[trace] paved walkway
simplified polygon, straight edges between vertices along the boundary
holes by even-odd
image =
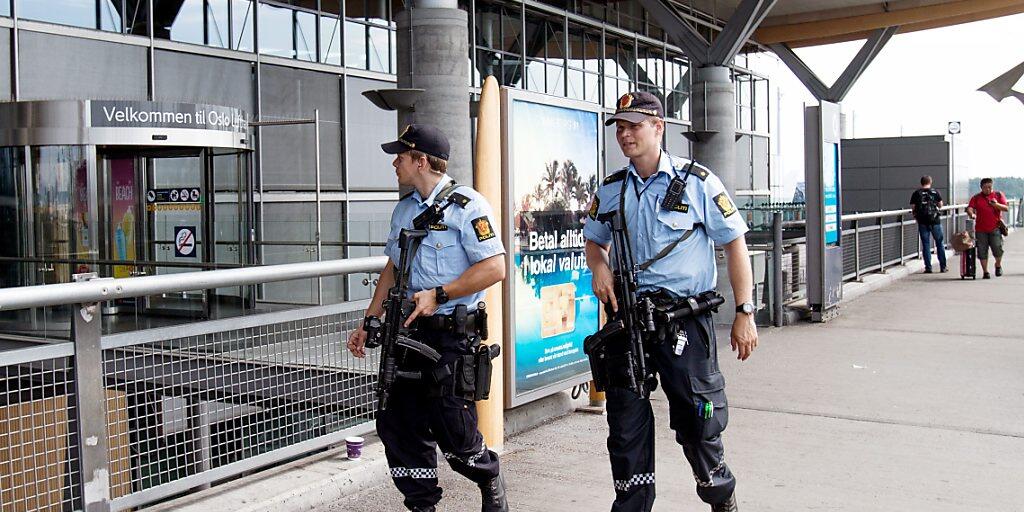
[[[961,281],[956,274],[918,274],[844,305],[839,319],[825,325],[811,324],[762,331],[761,346],[750,361],[742,363],[730,358],[728,348],[721,350],[731,408],[725,439],[728,462],[739,478],[738,496],[742,511],[1024,511],[1024,286],[1024,233],[1019,231],[1007,240],[1006,276],[988,281]],[[603,416],[575,413],[508,440],[504,457],[513,511],[607,511],[613,495],[605,445],[606,425]],[[654,399],[658,421],[658,512],[708,510],[695,496],[690,471],[667,426],[667,404],[661,394]],[[351,496],[318,512],[402,510],[400,496],[388,483]],[[445,468],[441,470],[445,496],[439,511],[479,511],[477,488]]]

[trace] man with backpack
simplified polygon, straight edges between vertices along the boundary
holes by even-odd
[[[981,191],[970,199],[967,210],[968,216],[976,221],[976,233],[978,253],[983,272],[983,279],[990,279],[987,256],[990,248],[995,260],[995,273],[997,277],[1002,275],[1003,238],[1006,228],[1002,221],[1002,212],[1008,211],[1007,200],[1003,192],[993,191],[993,179],[985,178],[980,181]]]
[[[910,201],[914,216],[918,224],[925,267],[925,273],[932,273],[931,258],[931,239],[934,238],[941,272],[947,272],[947,263],[944,244],[944,239],[940,217],[940,209],[944,202],[939,192],[932,188],[932,176],[925,175],[920,178],[921,188],[913,193]]]

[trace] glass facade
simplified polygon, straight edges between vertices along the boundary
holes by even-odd
[[[318,180],[313,171],[312,126],[263,127],[260,158],[238,163],[239,156],[211,154],[203,169],[234,169],[239,175],[214,176],[217,201],[208,220],[212,228],[196,237],[201,250],[208,239],[212,261],[223,264],[250,262],[268,264],[381,254],[397,189],[389,170],[390,158],[377,151],[365,151],[394,134],[395,115],[377,110],[360,95],[365,90],[394,87],[389,77],[355,73],[343,76],[342,68],[395,74],[396,15],[405,5],[394,0],[58,0],[64,9],[43,9],[39,0],[17,0],[19,18],[155,38],[194,45],[188,48],[157,48],[156,91],[166,98],[234,104],[266,120],[305,118],[317,107],[321,116],[321,172]],[[469,12],[470,53],[467,57],[472,87],[493,74],[502,85],[585,102],[613,111],[620,95],[633,90],[651,91],[662,99],[671,122],[665,145],[676,154],[690,155],[690,145],[681,135],[690,119],[691,74],[687,58],[677,50],[634,0],[615,2],[580,0],[523,3],[499,0],[464,1],[461,6]],[[106,234],[101,215],[98,229],[75,211],[86,206],[69,201],[77,185],[74,148],[63,148],[64,154],[0,154],[0,221],[43,231],[56,224],[41,218],[30,224],[21,216],[45,213],[61,220],[66,230],[25,233],[25,245],[0,254],[0,279],[22,279],[27,265],[14,263],[3,266],[3,258],[52,253],[76,260],[85,251],[115,252],[113,248],[89,245]],[[768,80],[743,68],[748,60],[741,56],[736,63],[737,168],[751,179],[739,187],[759,190],[767,187]],[[314,303],[367,297],[367,276],[353,276],[346,281],[328,279],[266,285],[254,291],[257,300],[275,303]],[[167,226],[202,222],[142,215],[144,221],[164,229],[138,235],[154,241],[152,247],[139,242],[139,256],[174,264],[159,257],[168,236]],[[41,163],[66,169],[61,183],[37,183],[32,170]],[[229,82],[246,88],[239,94],[193,69],[213,69],[233,69]],[[9,207],[8,200],[30,186],[45,193],[33,199],[46,203]],[[616,168],[623,163],[606,130],[605,168]],[[138,170],[184,163],[186,158],[140,160],[134,164]],[[277,59],[263,62],[257,84],[249,65],[256,52]],[[48,278],[65,280],[72,271],[55,265]],[[247,53],[236,61],[202,47]],[[243,296],[243,291],[218,290],[217,296]],[[0,15],[9,14],[11,2],[0,0]],[[252,217],[253,232],[236,230]],[[67,86],[71,98],[81,98],[82,90]],[[93,44],[122,48],[114,39]],[[239,206],[251,196],[252,209]],[[313,63],[337,67],[337,73],[317,65]],[[172,265],[152,273],[175,271]]]
[[[667,43],[664,33],[635,0],[611,3],[580,0],[545,2],[528,7],[516,2],[485,0],[474,2],[471,17],[471,84],[478,87],[486,76],[494,75],[502,85],[614,107],[618,97],[630,90],[648,90],[662,98],[668,118],[689,121],[690,74],[686,56]],[[396,73],[396,13],[404,7],[398,0],[152,0],[155,21],[154,34],[157,38],[249,52],[254,51],[254,23],[258,11],[260,30],[259,52],[265,55],[392,74]],[[51,9],[34,0],[16,0],[22,18],[126,33],[147,34],[148,0],[60,0],[65,9]],[[745,71],[736,71],[737,128],[767,134],[767,79]],[[740,55],[736,64],[746,63],[746,58]],[[565,15],[566,11],[590,20]]]

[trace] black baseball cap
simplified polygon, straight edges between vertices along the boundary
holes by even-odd
[[[396,141],[386,143],[381,145],[384,152],[388,154],[398,154],[408,151],[415,150],[447,161],[450,153],[450,145],[446,136],[436,127],[423,124],[410,124],[404,128]]]
[[[634,124],[639,123],[650,117],[664,118],[664,110],[661,102],[658,97],[651,93],[643,91],[638,91],[625,94],[619,98],[616,113],[605,121],[606,126],[613,124],[618,120],[624,120]]]

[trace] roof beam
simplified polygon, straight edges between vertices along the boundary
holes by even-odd
[[[827,96],[829,89],[823,82],[786,43],[776,43],[769,46],[773,51],[787,66],[815,98],[821,100]]]
[[[786,43],[777,43],[768,45],[805,86],[812,95],[820,101],[841,102],[850,91],[855,83],[894,34],[900,29],[896,26],[877,30],[868,39],[837,80],[831,87],[827,87],[824,83]]]
[[[1024,75],[1024,61],[1007,72],[997,77],[988,83],[980,87],[978,91],[988,93],[995,101],[999,102],[1008,97],[1014,97],[1024,102],[1024,94],[1013,90],[1013,88]]]
[[[876,31],[865,43],[860,50],[837,80],[829,89],[829,100],[837,103],[842,101],[859,78],[900,27],[895,27],[889,27]]]
[[[743,0],[731,16],[721,33],[715,38],[714,43],[710,50],[710,62],[720,65],[724,65],[730,62],[737,55],[751,35],[764,19],[775,4],[777,0]]]
[[[706,65],[710,59],[710,45],[676,10],[667,0],[639,0],[640,4],[655,18],[674,44],[683,49],[690,61],[698,67]]]

